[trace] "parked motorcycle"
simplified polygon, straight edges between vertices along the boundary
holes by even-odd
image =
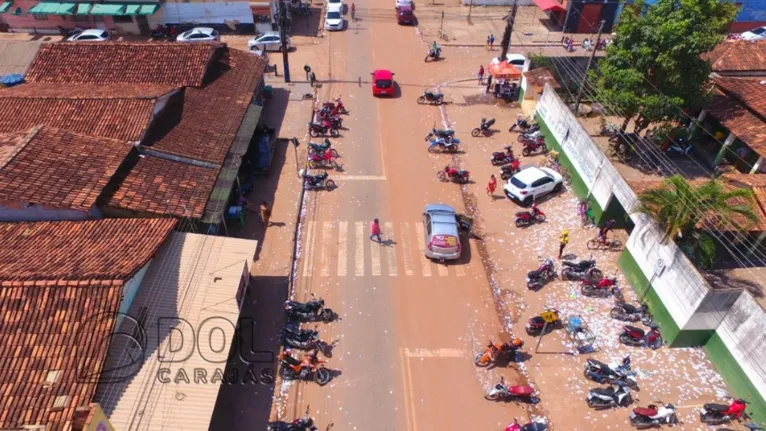
[[[537,137],[532,139],[525,139],[522,141],[523,147],[522,151],[522,155],[526,157],[531,155],[534,152],[539,152],[540,154],[544,154],[548,152],[547,146],[545,142],[544,137],[541,135]]]
[[[670,156],[688,156],[692,149],[692,145],[687,140],[682,137],[680,137],[673,140],[664,150],[665,153]]]
[[[292,422],[288,423],[284,422],[272,422],[267,425],[267,431],[319,431],[319,428],[316,427],[313,420],[314,419],[309,416],[310,408],[311,407],[307,406],[305,416],[301,418],[297,418]],[[329,431],[330,427],[329,425],[327,429]]]
[[[608,126],[605,122],[600,125],[599,135],[603,137],[611,137],[617,134],[620,130],[621,129],[618,129],[616,125],[610,123]]]
[[[536,336],[542,334],[544,328],[548,329],[553,329],[561,326],[561,322],[559,318],[559,313],[557,309],[549,307],[546,307],[546,312],[544,313],[549,320],[547,327],[545,326],[546,322],[542,314],[541,315],[530,318],[525,326],[525,329],[528,335]]]
[[[627,407],[632,401],[630,390],[625,386],[618,386],[616,389],[614,385],[606,388],[595,388],[590,390],[586,399],[588,406],[597,410],[601,410],[616,407]]]
[[[514,418],[514,423],[508,425],[505,429],[505,431],[546,431],[548,428],[546,423],[544,419],[538,419],[525,425],[521,426],[516,418]]]
[[[457,183],[462,184],[466,183],[470,181],[470,172],[466,170],[460,170],[447,166],[446,165],[444,169],[437,172],[437,177],[440,181],[445,182],[451,181]]]
[[[584,366],[584,376],[588,379],[600,383],[604,383],[622,385],[626,386],[634,390],[638,390],[638,385],[636,377],[636,373],[631,371],[630,364],[630,355],[623,359],[623,364],[606,364],[593,359],[588,359]]]
[[[493,126],[496,120],[492,118],[488,120],[482,117],[480,126],[472,130],[471,134],[473,137],[477,137],[480,135],[489,136],[492,132],[490,128]]]
[[[309,152],[308,157],[308,164],[310,168],[315,169],[332,169],[339,170],[339,164],[335,161],[331,151],[327,151],[322,154],[313,153]]]
[[[520,171],[520,161],[516,158],[511,164],[502,166],[500,175],[502,180],[507,180]]]
[[[516,227],[521,228],[536,223],[541,223],[545,222],[546,218],[545,214],[538,208],[536,203],[533,203],[530,211],[524,211],[516,212],[515,217],[516,215],[515,223]]]
[[[332,128],[339,129],[343,128],[342,119],[339,115],[335,115],[329,114],[324,111],[320,110],[316,112],[316,118],[321,124],[326,122],[332,125]]]
[[[338,152],[333,148],[331,143],[329,139],[325,138],[323,143],[319,144],[310,142],[308,143],[309,149],[309,154],[317,154],[321,155],[329,151],[334,158],[339,158],[340,156]]]
[[[485,399],[493,401],[498,400],[505,400],[522,402],[530,404],[537,404],[541,401],[538,397],[533,396],[536,390],[532,387],[527,385],[505,385],[503,376],[501,377],[500,382],[490,389],[486,395],[485,393]]]
[[[556,276],[555,265],[551,259],[544,259],[540,267],[536,270],[528,272],[526,279],[527,287],[534,290],[541,288],[550,280]]]
[[[642,329],[625,324],[623,332],[619,336],[619,341],[623,344],[635,347],[648,347],[654,350],[661,347],[663,343],[661,335],[657,327],[653,325],[649,327],[651,328],[647,333]]]
[[[617,279],[614,277],[602,277],[601,279],[595,282],[587,278],[582,281],[581,288],[581,294],[589,297],[606,298],[611,294],[619,297],[619,289],[617,286]]]
[[[530,124],[527,120],[522,118],[520,114],[515,123],[509,128],[509,132],[514,131],[517,127],[522,132],[526,133],[533,132],[539,130],[539,124]]]
[[[561,277],[565,280],[574,280],[583,281],[587,279],[594,280],[599,280],[602,278],[602,274],[601,270],[597,268],[595,259],[591,256],[590,258],[576,263],[572,261],[565,260],[561,262],[562,264]]]
[[[339,317],[331,308],[325,308],[325,301],[321,298],[317,298],[313,293],[309,302],[303,303],[296,301],[286,301],[284,307],[290,321],[316,321],[320,320],[328,324]]]
[[[544,137],[544,136],[539,129],[522,133],[517,136],[517,140],[519,143],[523,143],[524,141],[535,140],[540,137]]]
[[[159,24],[151,33],[151,40],[175,40],[177,35],[175,26],[165,25]]]
[[[436,47],[436,49],[435,50],[433,47],[428,49],[427,54],[424,60],[426,63],[430,59],[434,61],[439,60],[440,58],[441,51],[441,47]]]
[[[299,172],[304,181],[304,188],[307,190],[327,190],[329,191],[335,189],[337,186],[333,180],[328,178],[327,172],[323,172],[319,174],[315,175],[306,174],[302,168]]]
[[[317,351],[308,352],[300,362],[294,357],[289,349],[285,349],[279,357],[282,368],[283,377],[287,380],[313,380],[321,386],[326,385],[329,381],[331,377],[330,372],[323,366],[327,361],[319,360]]]
[[[438,93],[427,90],[417,100],[417,104],[429,104],[442,105],[444,96],[442,93]]]
[[[645,303],[637,306],[624,302],[616,302],[614,308],[610,311],[610,315],[613,319],[630,322],[636,322],[640,321],[646,325],[649,326],[652,321],[652,317],[648,307]]]
[[[425,138],[426,141],[430,141],[433,137],[442,138],[446,140],[454,139],[455,131],[451,129],[442,129],[432,128],[432,131],[427,134]]]
[[[68,39],[68,38],[80,33],[83,32],[83,28],[77,26],[73,29],[69,30],[61,26],[57,26],[58,30],[60,34],[64,39],[64,40]]]
[[[658,405],[651,404],[646,408],[639,407],[632,410],[630,417],[630,421],[631,425],[639,429],[646,429],[656,427],[662,427],[662,425],[673,425],[678,424],[675,408],[672,404]]]
[[[459,149],[460,140],[456,138],[449,139],[449,140],[442,138],[434,138],[429,144],[428,151],[433,153],[434,152],[449,152],[453,153],[458,151]]]
[[[341,114],[346,115],[349,113],[345,107],[341,99],[341,96],[337,96],[339,97],[333,99],[333,101],[324,102],[322,108],[323,110],[327,110],[333,115],[337,115]]]
[[[486,367],[490,365],[508,364],[510,362],[517,362],[517,352],[524,344],[523,339],[515,338],[509,343],[504,343],[500,345],[493,343],[490,339],[489,343],[484,351],[476,354],[474,358],[474,364],[479,367]]]
[[[312,137],[327,136],[328,134],[333,137],[337,137],[341,135],[338,130],[334,128],[332,122],[326,120],[321,122],[312,122],[308,123],[310,135]]]
[[[511,146],[504,147],[505,151],[497,152],[493,152],[491,160],[492,165],[497,166],[503,165],[511,163],[517,159],[514,154]]]
[[[729,405],[716,404],[712,403],[704,404],[703,408],[700,412],[700,420],[704,423],[711,425],[719,425],[731,422],[733,420],[740,420],[745,413],[746,406],[748,402],[742,399],[736,399]]]
[[[315,329],[302,329],[298,327],[290,325],[286,325],[280,332],[280,337],[283,343],[289,347],[304,350],[310,350],[319,349],[321,342],[319,338],[319,334],[315,326]]]

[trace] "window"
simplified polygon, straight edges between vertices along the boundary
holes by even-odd
[[[84,35],[82,36],[81,36],[76,39],[77,41],[92,40],[97,40],[98,38],[98,36],[94,35]]]
[[[516,177],[512,177],[511,180],[512,185],[520,189],[524,189],[528,186],[527,185]]]
[[[340,12],[335,11],[331,11],[327,13],[327,19],[340,19],[341,17],[341,16]]]
[[[390,80],[377,80],[376,82],[376,86],[379,88],[385,89],[386,88],[390,88],[392,85],[392,81]]]
[[[44,14],[33,14],[34,19],[37,20],[48,20],[48,15]]]
[[[113,18],[115,23],[132,23],[133,21],[132,16],[128,15],[114,15]]]

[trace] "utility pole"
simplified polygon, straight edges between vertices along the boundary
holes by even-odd
[[[605,21],[601,19],[599,26],[598,32],[596,40],[596,44],[591,44],[592,49],[592,53],[587,64],[586,68],[579,90],[575,105],[574,113],[576,118],[578,113],[584,89],[585,83],[586,78],[587,80],[587,75],[590,69],[597,50],[596,47],[599,39],[600,39]]]
[[[507,18],[507,22],[506,26],[501,43],[501,54],[498,59],[500,62],[505,61],[507,54],[511,44],[511,38],[516,15],[518,8],[517,0],[514,0],[511,12]]]
[[[444,15],[444,11],[442,11],[441,14],[441,18],[440,29],[439,33],[441,38],[443,38],[444,33],[443,32],[443,27]]]
[[[471,20],[471,13],[473,4],[473,0],[470,1],[470,2],[468,15],[467,20],[470,24]]]
[[[287,24],[287,13],[285,5],[283,0],[279,0],[280,31],[281,47],[283,57],[283,61],[284,79],[286,83],[290,83],[290,72],[288,59],[287,36],[287,32],[286,28]]]

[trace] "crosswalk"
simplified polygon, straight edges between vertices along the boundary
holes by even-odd
[[[304,277],[360,277],[365,276],[384,277],[411,276],[434,277],[463,277],[475,270],[473,265],[462,262],[445,264],[435,263],[425,257],[424,227],[422,222],[382,223],[383,243],[379,244],[369,239],[370,221],[314,221],[310,220],[305,222],[301,239],[302,249],[299,265],[299,273]]]

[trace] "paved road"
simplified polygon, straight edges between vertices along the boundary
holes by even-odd
[[[320,328],[323,338],[339,340],[328,366],[341,372],[327,387],[304,383],[290,389],[287,404],[279,409],[288,417],[301,414],[309,404],[320,426],[332,422],[341,430],[428,430],[501,429],[515,416],[527,418],[522,407],[490,403],[482,398],[485,390],[501,372],[511,382],[519,379],[513,370],[477,370],[472,363],[472,352],[486,343],[487,334],[498,340],[501,329],[476,247],[465,248],[465,259],[454,265],[438,265],[425,259],[421,213],[427,203],[448,203],[463,211],[465,205],[458,185],[438,183],[434,173],[450,161],[449,155],[428,155],[423,137],[429,128],[442,122],[438,108],[417,105],[415,101],[424,87],[438,83],[423,60],[426,49],[412,27],[397,27],[390,0],[358,0],[357,8],[390,9],[390,20],[356,21],[346,31],[328,35],[332,57],[328,93],[341,94],[351,113],[344,124],[349,128],[337,142],[345,172],[331,174],[340,187],[332,192],[312,192],[307,202],[307,212],[301,230],[301,249],[296,286],[299,299],[311,292],[321,296],[343,316],[343,320]],[[377,68],[392,68],[400,88],[394,99],[373,99],[369,82],[370,73]],[[381,245],[368,240],[371,219],[380,218],[385,242]]]

